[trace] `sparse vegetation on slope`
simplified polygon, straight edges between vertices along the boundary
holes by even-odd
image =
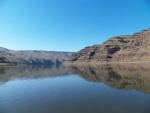
[[[67,61],[76,62],[82,62],[80,61],[87,62],[124,62],[141,61],[145,61],[150,60],[150,51],[149,53],[150,47],[150,29],[147,29],[140,32],[133,34],[134,35],[119,36],[111,38],[105,42],[101,45],[96,45],[87,47],[71,55],[67,60]]]
[[[0,64],[3,65],[15,65],[19,64],[32,65],[42,65],[44,64],[49,65],[57,63],[61,63],[68,57],[73,53],[71,52],[63,52],[47,51],[36,51],[32,50],[26,51],[17,51],[11,50],[4,48],[0,47]]]

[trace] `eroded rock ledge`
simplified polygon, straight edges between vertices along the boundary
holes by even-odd
[[[147,30],[143,30],[140,32],[132,34],[134,35],[119,36],[111,38],[105,42],[101,45],[95,45],[87,47],[71,55],[66,61],[69,62],[117,62],[126,62],[143,61],[149,61],[150,59],[150,29],[145,29]]]

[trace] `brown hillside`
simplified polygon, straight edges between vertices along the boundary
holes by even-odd
[[[81,50],[76,53],[72,54],[67,61],[77,61],[94,62],[98,62],[96,61],[103,62],[114,62],[118,61],[122,62],[139,61],[145,61],[150,60],[150,29],[147,29],[140,32],[133,34],[134,35],[119,36],[111,38],[105,42],[101,45],[96,45],[87,47]]]
[[[71,52],[64,52],[48,51],[37,51],[33,50],[23,51],[19,51],[11,50],[4,48],[0,47],[0,65],[15,65],[19,64],[32,65],[46,65],[57,64],[61,63],[73,53]]]

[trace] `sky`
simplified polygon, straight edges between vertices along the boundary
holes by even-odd
[[[97,44],[101,44],[105,41],[112,37],[120,35],[129,35],[140,31],[144,29],[150,28],[150,0],[0,0],[0,47],[3,47],[14,50],[35,50],[58,51],[68,51],[75,52],[80,50],[87,46],[91,46]]]

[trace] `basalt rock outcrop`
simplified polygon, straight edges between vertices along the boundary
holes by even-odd
[[[134,35],[118,36],[111,38],[105,42],[100,45],[95,45],[87,47],[71,55],[67,60],[69,62],[107,62],[124,62],[141,61],[146,61],[150,60],[150,29],[145,29],[147,30],[143,30],[140,32],[132,34]]]
[[[4,48],[0,47],[0,65],[16,65],[20,64],[29,65],[46,65],[59,64],[61,63],[73,53],[71,52],[64,52],[48,51],[37,51],[33,50],[23,51],[19,51],[11,50]]]

